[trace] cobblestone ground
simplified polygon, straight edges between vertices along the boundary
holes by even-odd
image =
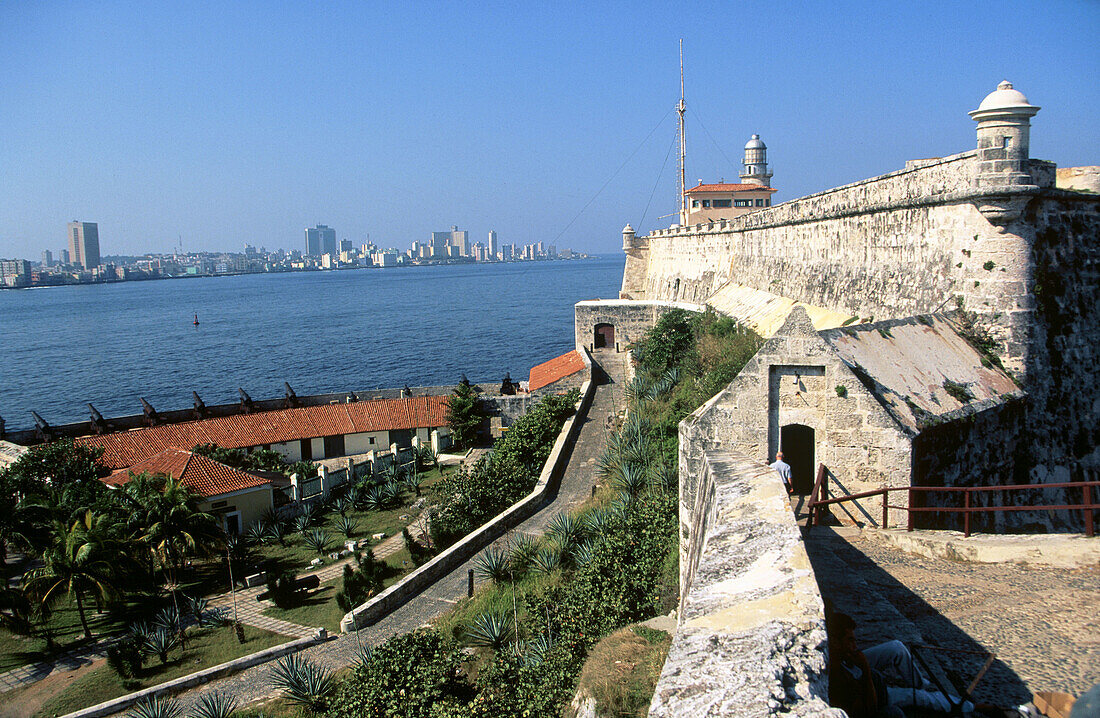
[[[622,379],[625,368],[624,355],[611,354],[596,357],[603,362],[611,381],[598,387],[587,415],[582,422],[577,440],[556,496],[537,513],[494,544],[500,546],[507,542],[512,534],[523,532],[534,534],[542,533],[552,516],[580,505],[590,496],[595,477],[596,460],[605,445],[611,416],[623,406]],[[332,669],[340,669],[356,662],[360,646],[378,645],[389,638],[424,626],[450,609],[467,591],[467,571],[474,566],[470,560],[377,623],[351,634],[344,634],[300,652],[304,657]],[[272,666],[269,662],[181,694],[179,699],[187,709],[204,693],[218,691],[232,694],[243,704],[276,695],[268,676]]]
[[[1100,680],[1100,569],[1067,570],[1025,567],[1014,564],[982,564],[962,563],[907,554],[873,539],[857,535],[820,540],[815,529],[807,543],[816,571],[826,549],[842,561],[849,573],[835,576],[836,563],[819,580],[824,594],[841,605],[854,599],[837,594],[848,584],[865,584],[909,620],[925,644],[964,649],[985,648],[996,653],[998,658],[974,691],[976,700],[1004,706],[1025,704],[1036,691],[1058,691],[1079,695]],[[941,663],[952,668],[968,682],[981,666],[983,658],[939,653]],[[875,600],[865,592],[855,601],[867,605]]]

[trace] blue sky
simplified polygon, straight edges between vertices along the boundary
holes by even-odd
[[[476,241],[495,228],[502,243],[541,241],[589,252],[617,252],[624,223],[645,229],[668,225],[676,208],[675,105],[678,93],[677,40],[684,37],[688,112],[688,182],[736,178],[744,142],[756,131],[768,144],[778,202],[898,168],[906,159],[951,154],[974,146],[974,123],[965,115],[1005,77],[1043,109],[1032,122],[1032,155],[1068,166],[1100,164],[1100,2],[1045,2],[494,3],[232,2],[226,3],[0,2],[0,256],[39,259],[42,249],[61,249],[68,220],[98,221],[104,254],[168,251],[182,234],[184,249],[302,248],[304,227],[325,222],[343,238],[401,247],[457,223]]]

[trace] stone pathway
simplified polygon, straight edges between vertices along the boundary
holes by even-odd
[[[976,700],[1005,706],[1025,704],[1036,691],[1059,691],[1079,695],[1100,680],[1100,569],[1030,568],[1016,564],[963,563],[908,554],[851,529],[833,530],[814,528],[808,534],[807,547],[824,596],[861,623],[857,638],[866,646],[890,638],[952,648],[987,649],[997,654],[997,659],[975,690]],[[935,652],[941,664],[970,681],[984,660],[976,656]]]
[[[309,627],[282,620],[263,614],[263,612],[274,605],[271,601],[257,601],[256,596],[267,589],[262,585],[236,591],[236,616],[240,623],[296,638],[302,638],[315,635],[317,627]],[[326,565],[315,571],[305,573],[300,577],[317,576],[322,584],[341,576],[345,565],[352,562],[353,558],[349,557]],[[382,560],[404,549],[404,538],[399,534],[387,538],[373,548],[375,559]],[[211,606],[224,609],[229,617],[234,615],[234,597],[227,593],[210,599]],[[418,518],[411,521],[409,529],[414,538],[420,538],[423,533],[422,523]]]
[[[622,379],[626,371],[624,354],[596,352],[596,360],[602,363],[609,376],[609,382],[597,386],[589,412],[581,421],[580,431],[557,493],[549,503],[511,532],[494,543],[498,547],[505,544],[513,533],[541,534],[553,516],[579,506],[591,496],[597,458],[605,446],[611,417],[623,406]],[[428,624],[467,595],[467,571],[475,564],[471,559],[377,623],[350,634],[342,634],[327,642],[313,646],[300,652],[303,657],[334,670],[356,663],[360,647],[378,645],[393,636],[408,632]],[[218,691],[233,694],[242,705],[276,695],[268,677],[272,664],[263,664],[187,692],[179,696],[186,710],[204,693]]]

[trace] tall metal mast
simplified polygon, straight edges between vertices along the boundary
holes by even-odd
[[[681,93],[677,109],[679,117],[679,143],[680,147],[679,158],[680,202],[679,222],[681,226],[687,226],[687,207],[685,177],[685,167],[686,143],[684,117],[685,110],[684,91],[684,75],[682,45],[682,37],[679,44],[680,48],[680,85]]]

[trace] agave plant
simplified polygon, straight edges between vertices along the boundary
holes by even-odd
[[[181,630],[182,622],[182,616],[177,608],[172,604],[161,609],[154,618],[153,625],[158,629],[163,629],[177,634]]]
[[[359,508],[363,510],[372,511],[382,510],[383,506],[383,499],[381,487],[377,486],[371,486],[360,494]]]
[[[661,462],[651,466],[650,472],[652,479],[652,483],[664,491],[673,491],[677,488],[678,482],[678,475],[677,468],[669,463]]]
[[[146,649],[148,654],[157,656],[162,664],[167,664],[168,658],[168,653],[177,646],[178,640],[177,633],[163,628],[156,628],[146,639]]]
[[[293,525],[294,532],[302,534],[308,531],[312,524],[311,518],[307,513],[303,513],[294,518]]]
[[[612,479],[612,485],[622,493],[630,496],[635,497],[644,491],[648,484],[648,478],[646,472],[629,465],[624,465],[618,475]]]
[[[584,531],[584,527],[581,521],[572,516],[563,513],[559,513],[552,517],[547,526],[547,533],[554,541],[560,545],[565,545],[573,543],[582,538]]]
[[[333,677],[329,671],[322,667],[305,660],[300,654],[295,653],[283,657],[274,666],[271,672],[272,682],[277,689],[282,690],[289,701],[305,706],[314,711],[320,712],[327,709],[328,702],[335,690],[336,685]]]
[[[200,627],[204,626],[205,616],[209,611],[209,601],[203,597],[191,597],[184,595],[187,612],[195,618]]]
[[[570,557],[572,564],[576,567],[583,567],[590,563],[594,555],[596,543],[593,539],[587,539],[573,547],[570,553]]]
[[[354,508],[354,499],[346,493],[333,501],[333,508],[341,517],[345,517],[347,512]]]
[[[165,696],[150,696],[136,703],[126,715],[126,718],[180,718],[183,714],[183,707],[176,698]]]
[[[337,521],[335,525],[337,530],[347,538],[352,538],[358,529],[358,522],[347,516],[341,516]]]
[[[544,661],[547,654],[553,646],[552,640],[549,634],[543,633],[524,644],[522,652],[522,658],[525,666],[536,666]]]
[[[543,573],[548,574],[552,572],[560,566],[559,554],[551,548],[547,547],[541,549],[533,555],[531,564],[533,568]]]
[[[317,553],[323,555],[329,547],[329,539],[326,533],[318,528],[306,531],[303,535],[303,541],[306,546]]]
[[[507,553],[489,547],[475,558],[475,570],[480,578],[498,583],[502,583],[509,578],[510,567]]]
[[[287,529],[286,524],[282,521],[277,520],[266,524],[266,536],[269,541],[274,541],[281,546],[285,546],[285,541],[287,534]]]
[[[413,470],[406,476],[402,484],[403,487],[408,490],[413,492],[415,496],[420,497],[421,493],[422,475],[415,469],[415,465]]]
[[[243,536],[248,543],[254,546],[268,541],[268,527],[263,520],[251,523],[244,532]]]
[[[323,523],[326,511],[326,507],[322,501],[316,501],[306,506],[303,514],[309,518],[310,527]]]
[[[479,614],[466,629],[464,635],[466,641],[470,646],[490,647],[497,650],[507,646],[513,635],[511,620],[507,614],[491,612]]]
[[[198,702],[193,708],[188,718],[231,718],[238,705],[237,699],[226,693],[214,692],[200,695]]]
[[[598,508],[588,512],[584,515],[583,522],[585,534],[589,536],[597,536],[602,535],[607,525],[611,515],[606,509]]]
[[[509,549],[509,562],[513,571],[517,573],[524,573],[530,566],[534,556],[537,552],[539,548],[539,543],[537,539],[528,534],[520,534],[514,538]]]
[[[383,504],[383,508],[387,509],[396,507],[401,503],[402,483],[395,481],[388,481],[380,487]]]
[[[634,403],[647,400],[647,397],[650,391],[650,386],[642,376],[636,376],[624,386],[624,397],[628,403]]]

